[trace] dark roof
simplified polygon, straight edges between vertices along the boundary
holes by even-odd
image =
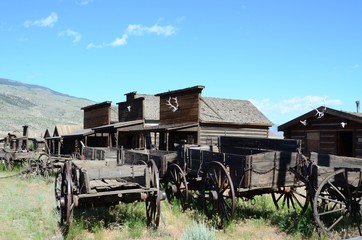
[[[362,124],[362,113],[352,112],[348,112],[340,110],[335,110],[335,109],[323,106],[319,106],[318,111],[324,111],[324,114],[326,114],[352,121],[358,123]],[[278,127],[278,131],[283,131],[287,128],[294,125],[299,124],[301,120],[302,121],[306,120],[310,118],[315,118],[316,116],[316,110],[312,110],[308,112],[283,124]]]
[[[197,131],[197,128],[198,124],[196,123],[181,123],[179,124],[171,124],[163,125],[151,126],[135,125],[129,128],[125,127],[126,128],[122,128],[122,130],[133,131],[153,131],[157,132],[160,131],[179,130],[183,129],[184,130],[186,129],[190,131]]]
[[[203,86],[198,86],[200,85],[196,86],[195,86],[187,88],[175,90],[162,93],[156,94],[156,96],[160,96],[173,94],[178,93],[193,91],[193,90],[201,92],[205,87]]]
[[[85,136],[90,135],[94,133],[94,130],[90,129],[82,129],[75,131],[71,133],[63,135],[62,137],[70,137],[81,136]]]
[[[205,97],[201,97],[200,121],[203,123],[222,123],[248,125],[271,126],[274,124],[254,106],[250,101],[244,100],[227,99],[219,98]]]
[[[105,101],[103,102],[94,104],[86,106],[81,108],[81,110],[86,110],[88,109],[101,107],[106,106],[111,106],[111,103],[113,102],[109,101]]]
[[[134,125],[141,125],[143,126],[144,121],[142,120],[133,120],[135,121],[131,121],[119,122],[107,125],[100,126],[92,128],[92,130],[96,130],[94,131],[101,130],[106,130],[113,129],[122,128]]]

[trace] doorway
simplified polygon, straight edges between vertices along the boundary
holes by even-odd
[[[351,132],[340,132],[339,131],[338,136],[337,155],[351,157],[353,157],[353,133]]]

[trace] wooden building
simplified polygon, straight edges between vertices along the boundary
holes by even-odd
[[[126,148],[138,148],[168,150],[174,150],[174,143],[178,143],[182,140],[186,140],[190,144],[204,144],[218,146],[218,136],[243,136],[268,137],[269,127],[273,125],[250,101],[207,97],[202,97],[203,86],[192,87],[153,95],[131,92],[126,94],[126,101],[117,103],[118,107],[118,122],[112,122],[110,116],[111,102],[105,102],[82,108],[84,112],[84,130],[94,131],[83,133],[66,135],[66,137],[79,138],[84,138],[85,145],[93,147],[115,147],[122,146]]]
[[[112,106],[111,101],[103,101],[105,102],[98,103],[81,108],[83,111],[83,128],[73,132],[67,134],[63,136],[63,145],[65,141],[69,146],[67,151],[68,153],[71,151],[80,153],[80,150],[82,146],[82,143],[87,146],[94,147],[107,147],[113,142],[115,142],[115,137],[113,134],[106,132],[97,132],[92,129],[102,126],[107,126],[117,122],[117,109]]]
[[[160,113],[160,124],[157,126],[143,129],[146,131],[157,131],[159,134],[159,144],[157,147],[164,150],[170,150],[174,149],[174,144],[184,140],[189,144],[209,145],[218,146],[218,136],[243,136],[268,137],[269,128],[274,124],[264,116],[250,101],[230,99],[206,97],[202,97],[202,91],[205,86],[196,86],[188,88],[166,92],[155,95],[160,97],[159,105]]]
[[[47,130],[44,134],[44,138],[46,141],[49,150],[48,150],[50,154],[55,156],[71,154],[72,153],[74,149],[73,144],[74,146],[73,141],[65,137],[66,135],[83,128],[83,125],[79,124],[78,125],[74,124],[59,124],[54,127],[53,133],[50,137],[50,132]]]
[[[305,152],[316,152],[324,154],[329,154],[353,157],[362,157],[362,113],[356,112],[347,112],[337,110],[323,106],[313,110],[279,126],[277,131],[284,131],[284,138],[297,139],[302,140],[302,150]]]
[[[118,122],[93,128],[92,129],[97,133],[108,133],[115,136],[115,140],[109,143],[108,147],[113,147],[122,146],[126,148],[151,148],[151,146],[156,144],[157,136],[153,133],[142,131],[146,128],[152,126],[157,126],[159,122],[159,97],[147,94],[137,94],[137,92],[132,92],[125,94],[126,101],[117,103],[118,107]]]

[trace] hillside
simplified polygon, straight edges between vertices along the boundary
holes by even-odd
[[[41,137],[47,128],[52,134],[55,124],[79,124],[83,123],[83,114],[82,107],[94,104],[94,102],[86,99],[78,98],[54,91],[48,88],[36,85],[26,84],[16,81],[4,79],[0,78],[0,106],[1,110],[0,119],[0,138],[15,130],[22,131],[22,125],[29,125],[29,137]]]

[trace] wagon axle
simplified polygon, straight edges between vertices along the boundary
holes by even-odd
[[[353,215],[355,215],[360,212],[361,208],[359,201],[358,201],[354,199],[348,199],[346,202],[346,207],[347,211]]]

